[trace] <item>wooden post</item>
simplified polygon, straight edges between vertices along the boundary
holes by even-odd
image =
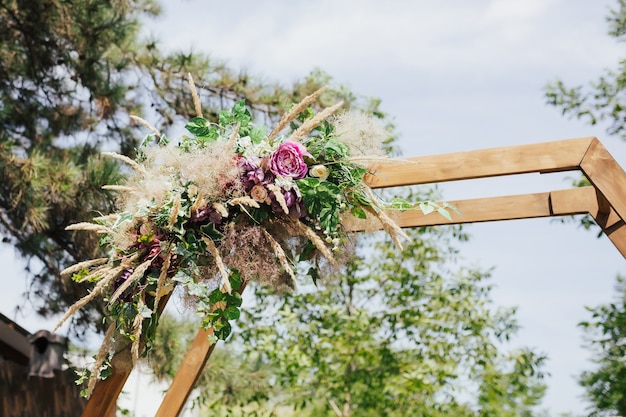
[[[155,416],[158,417],[175,417],[179,415],[203,370],[216,345],[209,343],[209,336],[213,334],[212,329],[206,330],[201,329],[196,336],[192,345],[186,354]],[[242,294],[248,282],[243,280],[238,292]]]

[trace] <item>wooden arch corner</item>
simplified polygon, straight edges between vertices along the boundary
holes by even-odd
[[[590,180],[591,186],[531,194],[450,201],[463,215],[453,213],[451,222],[437,215],[424,215],[418,210],[403,212],[396,221],[402,227],[416,227],[585,214],[589,214],[601,228],[622,255],[626,258],[626,174],[596,137],[588,137],[567,140],[403,159],[393,159],[379,163],[367,181],[372,188],[386,188],[521,174],[572,171],[580,171]],[[208,341],[209,331],[200,330],[185,357],[157,412],[155,417],[173,417],[179,415],[214,348]],[[115,414],[116,400],[130,374],[130,370],[121,370],[114,367],[112,376],[98,383],[83,413],[82,417],[108,417]]]
[[[454,201],[448,202],[459,209],[462,215],[452,214],[453,218],[451,222],[438,216],[424,215],[416,211],[403,212],[397,221],[401,227],[412,227],[560,216],[589,214],[602,229],[622,255],[626,258],[626,228],[623,223],[626,216],[626,173],[596,137],[590,137],[550,142],[412,158],[401,161],[390,160],[379,164],[376,168],[376,174],[369,179],[371,188],[383,188],[522,174],[579,171],[591,182],[591,186],[539,193]]]

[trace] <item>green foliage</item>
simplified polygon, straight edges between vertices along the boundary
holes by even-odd
[[[580,324],[586,331],[588,345],[595,354],[594,361],[597,366],[595,370],[584,372],[581,376],[579,382],[586,390],[586,395],[593,405],[593,410],[589,416],[603,416],[626,415],[626,363],[624,359],[626,355],[626,279],[618,276],[616,288],[617,295],[615,301],[590,309],[591,315],[591,320]]]
[[[569,88],[561,79],[545,86],[545,95],[547,103],[561,109],[563,114],[580,119],[592,125],[606,120],[609,124],[607,131],[610,135],[616,135],[626,141],[626,60],[622,60],[617,65],[616,69],[607,71],[595,81],[590,82],[588,87],[578,86]],[[622,43],[626,38],[626,0],[617,0],[617,9],[612,9],[607,19],[609,27],[609,35]]]
[[[276,374],[267,382],[284,395],[274,399],[284,406],[291,406],[298,415],[376,416],[421,415],[425,416],[532,415],[543,394],[541,366],[545,358],[526,350],[507,356],[499,352],[498,345],[512,336],[517,328],[512,310],[494,310],[489,297],[488,274],[462,268],[457,271],[446,270],[447,260],[454,256],[454,251],[445,246],[449,235],[435,230],[412,232],[413,242],[400,254],[386,242],[378,242],[371,248],[363,247],[361,254],[350,261],[341,273],[327,278],[320,288],[300,288],[298,292],[278,298],[258,288],[255,306],[244,311],[247,319],[241,322],[245,353],[250,356],[261,352]],[[477,401],[465,401],[468,393]]]

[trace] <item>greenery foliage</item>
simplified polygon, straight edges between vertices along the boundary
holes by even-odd
[[[594,353],[594,361],[597,367],[593,370],[584,372],[581,376],[579,382],[586,390],[586,395],[593,405],[591,416],[603,416],[626,415],[626,342],[626,279],[618,276],[617,280],[615,301],[589,309],[591,313],[591,320],[579,324],[586,332],[588,345]]]

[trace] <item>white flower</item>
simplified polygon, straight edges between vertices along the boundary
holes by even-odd
[[[328,178],[329,172],[328,168],[326,166],[322,165],[315,165],[309,169],[309,174],[313,177],[319,178],[321,181],[325,181]]]
[[[295,184],[293,179],[289,177],[285,177],[278,175],[277,175],[274,181],[274,183],[277,187],[281,188],[286,191],[288,191],[295,187]]]

